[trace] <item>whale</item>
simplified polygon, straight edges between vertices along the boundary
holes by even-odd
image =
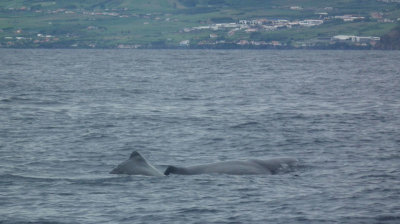
[[[152,165],[138,152],[134,151],[127,160],[120,164],[109,173],[112,174],[125,174],[132,175],[155,176],[161,177],[162,176],[167,176],[171,174],[184,175],[214,174],[241,175],[271,174],[276,174],[282,171],[287,171],[296,166],[299,160],[292,158],[275,158],[263,160],[259,159],[255,159],[235,161],[225,161],[206,164],[183,167],[171,165],[164,166],[165,171],[162,172]]]
[[[147,161],[139,152],[135,151],[133,152],[132,152],[128,160],[125,161],[120,164],[109,173],[112,174],[123,174],[134,175],[153,176],[166,176],[156,168],[147,162]]]
[[[207,164],[186,167],[168,166],[166,170],[164,171],[164,175],[176,174],[183,175],[213,174],[243,175],[271,174],[275,174],[281,171],[290,169],[297,165],[298,160],[293,158],[275,158],[266,160],[255,159],[239,161],[226,161]]]

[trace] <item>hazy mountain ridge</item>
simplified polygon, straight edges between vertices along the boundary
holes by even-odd
[[[303,0],[299,1],[289,0],[280,1],[274,0],[250,0],[246,1],[232,0],[142,0],[130,1],[124,0],[52,1],[32,0],[5,0],[0,3],[0,47],[28,47],[97,48],[175,48],[179,47],[200,48],[374,48],[378,47],[387,48],[378,40],[399,24],[400,12],[400,4],[396,2],[369,0],[365,1],[353,0],[318,1],[314,0]],[[397,41],[396,38],[388,39],[384,41]]]

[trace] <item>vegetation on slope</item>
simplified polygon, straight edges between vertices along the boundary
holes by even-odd
[[[382,41],[393,41],[397,35],[383,36],[398,25],[400,16],[400,3],[390,3],[374,0],[338,0],[328,1],[306,0],[144,0],[88,0],[84,1],[72,0],[2,0],[0,4],[0,47],[52,47],[73,48],[77,47],[90,48],[171,48],[181,47],[204,48],[285,48],[289,47],[328,48],[339,46],[370,48],[377,46],[388,46],[388,44],[376,44],[375,38],[370,41],[358,42],[352,36],[382,37]],[[339,35],[348,35],[349,39],[339,41],[333,37]]]
[[[379,45],[378,48],[388,50],[400,50],[400,26],[398,26],[392,30],[388,33],[386,34],[382,37]]]

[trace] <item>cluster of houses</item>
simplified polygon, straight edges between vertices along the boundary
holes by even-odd
[[[315,26],[323,24],[324,20],[319,20],[311,19],[291,21],[283,19],[274,19],[270,20],[266,19],[257,19],[255,20],[239,20],[239,24],[241,24],[253,26],[260,26],[266,29],[267,29],[290,28],[294,26],[304,26],[308,27]]]
[[[320,15],[320,19],[308,19],[291,21],[284,19],[264,19],[266,18],[248,20],[242,19],[235,23],[219,23],[188,28],[183,29],[183,32],[192,32],[204,30],[208,30],[215,31],[209,35],[210,39],[202,41],[198,44],[224,44],[224,38],[218,38],[222,33],[217,31],[226,31],[228,36],[233,36],[238,31],[243,31],[247,33],[272,31],[282,29],[289,29],[297,27],[312,27],[322,25],[325,21],[334,20],[341,20],[344,22],[353,22],[367,19],[363,16],[349,15],[327,16],[329,13],[316,13]],[[336,43],[340,42],[355,45],[364,46],[368,45],[373,46],[380,41],[380,37],[366,36],[342,35],[337,35],[325,40],[320,40],[324,42],[327,41],[331,43]],[[277,41],[270,42],[246,40],[240,40],[234,44],[241,45],[248,45],[261,46],[265,45],[274,46],[283,46],[284,43],[281,43]],[[379,22],[394,22],[392,21],[384,20],[382,13],[371,13],[371,18],[375,19]],[[185,41],[180,43],[180,46],[188,46],[190,42]],[[302,10],[302,7],[291,7],[292,10]]]
[[[324,12],[322,13],[316,13],[320,15],[320,19],[312,19],[298,20],[292,21],[284,19],[266,19],[240,20],[235,23],[219,23],[194,27],[190,28],[184,28],[182,32],[189,32],[201,30],[213,30],[213,31],[229,29],[228,36],[232,36],[236,31],[243,30],[248,33],[254,32],[265,31],[272,31],[280,29],[288,29],[296,27],[310,27],[322,25],[324,21],[331,20],[341,20],[344,22],[352,22],[359,21],[367,19],[364,16],[350,15],[326,16],[329,14]],[[371,13],[371,18],[375,19],[379,22],[396,22],[393,20],[383,18],[381,13]],[[290,7],[294,10],[301,10],[296,7]],[[398,20],[400,21],[400,17]]]
[[[59,38],[52,35],[48,35],[39,33],[35,36],[29,37],[22,36],[18,36],[12,37],[14,36],[8,36],[4,37],[5,42],[2,44],[5,44],[5,46],[9,46],[9,47],[14,45],[17,43],[26,42],[30,42],[35,44],[39,44],[46,43],[55,42],[60,40]],[[15,33],[22,34],[22,29],[20,32],[17,32]]]
[[[367,36],[363,36],[345,35],[336,35],[331,38],[332,41],[339,42],[349,42],[363,44],[370,44],[374,45],[376,42],[380,41],[380,37]]]
[[[366,18],[361,16],[347,15],[342,15],[340,16],[334,16],[335,19],[339,19],[344,21],[345,22],[351,22],[359,20],[363,20]]]
[[[227,35],[232,36],[237,30],[243,30],[248,33],[261,31],[263,30],[267,31],[271,31],[279,29],[291,28],[296,27],[308,27],[317,26],[323,24],[324,22],[323,20],[315,19],[311,19],[291,21],[283,19],[275,19],[271,20],[267,19],[255,19],[253,20],[241,20],[237,23],[220,23],[208,25],[189,28],[186,28],[182,31],[186,32],[190,32],[198,30],[212,30],[217,31],[215,30],[230,29]]]

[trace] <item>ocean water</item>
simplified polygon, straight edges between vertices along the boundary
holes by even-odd
[[[141,50],[20,50],[0,49],[0,223],[291,223],[400,223],[400,51],[331,51]],[[110,170],[129,157],[130,153],[137,150],[155,165],[173,165],[186,166],[220,161],[284,157],[297,158],[300,162],[296,169],[274,175],[208,175],[153,177],[108,174]]]

